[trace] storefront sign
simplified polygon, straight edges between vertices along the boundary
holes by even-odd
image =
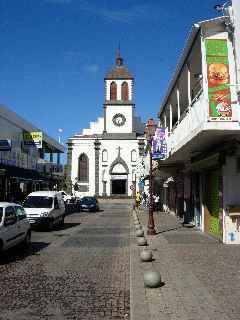
[[[152,141],[152,158],[155,160],[163,160],[166,158],[167,154],[167,150],[166,133],[166,128],[157,128],[155,132],[155,134]]]
[[[27,133],[23,133],[23,136],[24,146],[28,146],[29,147],[34,146],[38,148],[42,148],[42,140],[43,136],[42,132],[31,132]]]
[[[12,144],[10,139],[1,139],[0,142],[0,151],[11,151],[11,148]]]
[[[225,39],[208,39],[205,41],[206,53],[207,65],[208,87],[209,109],[209,121],[232,121],[231,94],[229,84],[230,84],[229,67],[228,55],[227,40]]]

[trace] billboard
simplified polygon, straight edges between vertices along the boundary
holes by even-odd
[[[206,39],[205,42],[206,53],[207,67],[208,89],[209,109],[209,121],[232,121],[231,93],[229,83],[230,85],[229,67],[228,54],[227,39]]]
[[[27,132],[23,133],[23,140],[24,146],[30,147],[34,147],[34,146],[38,148],[42,148],[42,142],[43,136],[42,132]]]
[[[163,160],[166,158],[167,154],[167,145],[166,136],[167,128],[156,128],[155,133],[152,140],[152,159],[157,160]]]

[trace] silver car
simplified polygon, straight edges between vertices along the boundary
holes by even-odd
[[[13,203],[5,202],[0,202],[0,251],[3,251],[20,243],[24,243],[27,247],[31,241],[31,228],[26,216],[25,210],[21,205]]]

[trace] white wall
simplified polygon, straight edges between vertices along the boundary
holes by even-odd
[[[110,184],[111,176],[109,172],[111,165],[118,156],[118,147],[120,146],[121,150],[120,151],[120,155],[123,160],[127,163],[129,171],[128,178],[128,195],[131,196],[132,192],[130,189],[130,185],[132,184],[132,172],[136,167],[136,162],[131,162],[131,151],[135,149],[138,155],[138,140],[102,140],[101,143],[99,167],[100,168],[99,177],[99,182],[100,186],[99,191],[101,195],[103,191],[102,174],[103,170],[105,170],[104,178],[107,182],[107,195],[110,195]],[[102,150],[108,150],[108,162],[102,162]]]
[[[127,133],[131,133],[133,128],[132,127],[133,123],[132,118],[133,113],[132,110],[132,106],[130,105],[119,106],[117,105],[113,105],[109,106],[109,104],[106,109],[106,131],[109,133],[123,133],[121,132]],[[116,113],[120,113],[124,115],[126,119],[126,121],[124,125],[122,126],[117,126],[113,124],[112,119],[115,114],[118,114]]]
[[[72,159],[72,168],[71,175],[72,183],[75,183],[75,178],[78,177],[78,159],[80,155],[80,154],[84,153],[88,156],[89,162],[89,183],[80,183],[89,186],[89,190],[90,191],[81,193],[81,195],[94,195],[95,193],[95,155],[94,144],[94,140],[86,139],[78,140],[76,139],[71,141],[74,145],[73,144]]]

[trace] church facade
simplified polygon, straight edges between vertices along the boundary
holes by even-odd
[[[131,196],[133,188],[138,185],[136,170],[137,164],[144,153],[145,142],[144,133],[144,124],[135,114],[135,106],[133,96],[134,79],[132,75],[123,63],[123,60],[118,51],[116,59],[116,64],[106,75],[104,80],[105,84],[105,100],[103,106],[103,117],[98,118],[96,122],[91,122],[89,129],[83,129],[82,134],[77,134],[68,139],[68,165],[73,187],[73,193],[77,196],[93,195],[106,197],[111,196]]]

